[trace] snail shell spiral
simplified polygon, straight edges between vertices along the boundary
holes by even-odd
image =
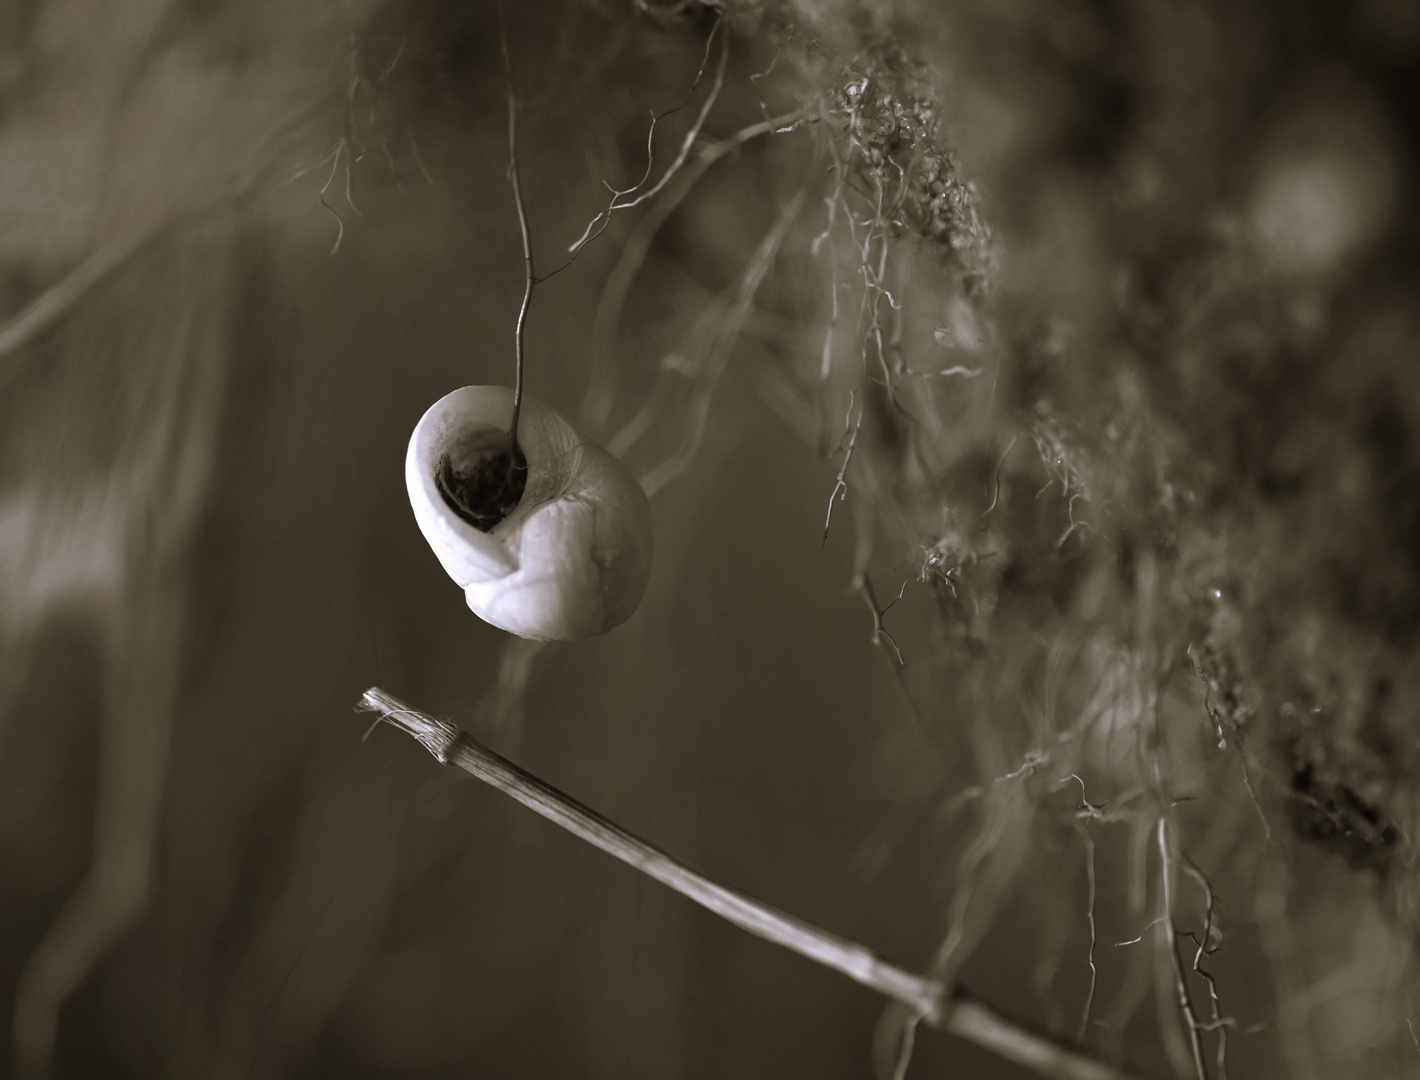
[[[602,634],[621,624],[635,611],[646,589],[652,558],[652,518],[647,496],[630,472],[606,450],[581,438],[572,426],[548,406],[524,396],[517,439],[527,462],[526,486],[505,518],[485,531],[464,519],[441,491],[437,476],[460,441],[506,433],[512,410],[512,390],[502,386],[468,386],[452,392],[430,406],[413,431],[406,456],[406,484],[417,524],[447,573],[464,590],[469,609],[490,624],[533,640],[574,640]]]

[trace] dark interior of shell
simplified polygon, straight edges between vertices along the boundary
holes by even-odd
[[[513,443],[506,432],[495,429],[485,429],[460,436],[438,460],[434,473],[435,483],[446,504],[462,519],[482,531],[490,531],[516,508],[526,487],[528,468],[526,458],[520,447]]]

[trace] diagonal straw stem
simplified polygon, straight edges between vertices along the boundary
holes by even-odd
[[[413,708],[376,686],[365,692],[356,709],[371,712],[414,737],[441,763],[453,766],[493,786],[544,817],[750,933],[798,953],[908,1006],[924,1023],[976,1044],[1042,1075],[1067,1080],[1131,1080],[1133,1075],[1072,1049],[1001,1014],[960,987],[951,987],[886,962],[866,947],[830,933],[748,895],[719,885],[487,748],[457,727]]]

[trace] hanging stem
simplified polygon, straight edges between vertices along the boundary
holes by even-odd
[[[500,0],[498,6],[500,49],[506,76],[508,115],[509,176],[514,196],[520,227],[525,267],[525,289],[516,325],[515,338],[515,378],[513,404],[509,433],[513,460],[518,458],[518,430],[524,378],[524,332],[534,287],[536,283],[530,233],[522,195],[518,168],[516,138],[516,120],[517,106],[503,4]]]

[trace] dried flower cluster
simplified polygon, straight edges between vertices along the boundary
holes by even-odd
[[[926,71],[893,42],[879,40],[852,60],[831,88],[831,115],[841,128],[847,147],[845,162],[864,192],[900,230],[937,242],[966,277],[971,292],[987,287],[991,268],[990,233],[979,211],[978,197],[971,183],[963,178],[951,152],[945,148],[940,129],[940,106],[936,89]]]

